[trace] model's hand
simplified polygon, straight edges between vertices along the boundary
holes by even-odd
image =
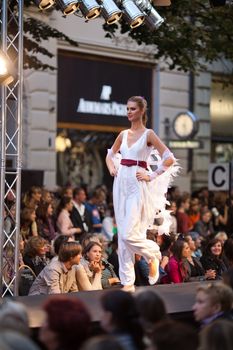
[[[137,172],[136,175],[137,180],[139,181],[143,181],[150,182],[150,176],[147,174],[143,172]]]
[[[110,167],[112,168],[109,168],[110,175],[114,177],[117,176],[117,169],[114,167]]]

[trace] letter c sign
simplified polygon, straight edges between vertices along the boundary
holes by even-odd
[[[212,191],[228,191],[229,189],[230,167],[229,163],[213,163],[209,165],[208,178],[208,189]]]

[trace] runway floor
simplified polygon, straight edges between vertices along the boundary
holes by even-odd
[[[201,283],[207,283],[205,282],[188,282],[190,283],[174,284],[160,285],[141,287],[136,288],[136,293],[148,288],[153,289],[161,296],[165,303],[168,314],[176,318],[185,318],[185,315],[192,315],[192,307],[194,303],[197,286]],[[35,296],[16,297],[13,299],[23,303],[27,308],[29,316],[30,328],[39,328],[43,322],[44,314],[42,308],[43,303],[52,296],[39,295]],[[85,304],[90,312],[93,322],[99,322],[101,313],[100,298],[107,290],[100,290],[98,291],[89,291],[66,294],[71,298],[80,298]]]

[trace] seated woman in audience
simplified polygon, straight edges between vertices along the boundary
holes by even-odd
[[[47,202],[41,202],[38,207],[36,211],[37,220],[38,234],[45,239],[50,243],[56,236],[56,232],[54,219],[53,214],[53,208],[51,203]]]
[[[22,207],[32,208],[31,207],[37,208],[40,202],[42,194],[42,191],[40,187],[36,186],[32,186],[26,193],[24,196],[22,204]]]
[[[190,276],[189,276],[186,264],[183,262],[187,261],[187,258],[190,254],[190,249],[188,243],[181,239],[178,239],[178,240],[174,242],[171,248],[172,255],[169,259],[168,263],[165,269],[167,274],[161,281],[163,283],[179,283],[186,282],[189,280]]]
[[[83,256],[81,260],[80,265],[75,267],[77,284],[78,284],[80,290],[98,290],[102,289],[101,279],[102,275],[102,265],[101,261],[102,257],[102,247],[99,243],[91,240],[83,250]]]
[[[85,341],[88,339],[91,326],[91,317],[88,310],[81,300],[77,298],[69,298],[66,296],[58,296],[60,297],[53,296],[46,301],[43,307],[46,315],[45,321],[39,331],[39,339],[46,349],[51,350],[79,350]]]
[[[20,233],[22,237],[22,239],[26,242],[30,237],[34,236],[37,236],[38,234],[37,226],[36,221],[36,213],[35,208],[28,208],[26,207],[22,210],[21,215]]]
[[[103,256],[104,252],[103,251],[103,244],[100,243],[99,239],[101,239],[100,233],[95,236],[90,238],[89,243],[87,243],[87,238],[84,240],[83,245],[87,244],[83,249],[83,257],[81,261],[81,264],[77,270],[81,270],[81,266],[82,264],[91,284],[93,283],[93,271],[88,271],[94,269],[93,264],[97,266],[101,265],[101,284],[103,289],[109,288],[114,285],[119,285],[120,281],[115,272],[112,264],[108,261],[107,257]],[[99,285],[98,281],[97,286]],[[99,274],[98,277],[99,279]]]
[[[63,234],[67,235],[72,236],[76,233],[80,233],[82,229],[73,227],[73,224],[70,218],[70,212],[72,211],[73,205],[72,198],[68,196],[64,196],[61,200],[57,209],[57,219],[56,224],[58,231],[59,234]]]
[[[144,349],[143,338],[143,330],[140,321],[135,299],[131,294],[121,290],[113,290],[107,292],[103,295],[101,300],[101,304],[103,311],[101,318],[101,327],[110,335],[116,338],[125,349],[132,350],[139,350]]]
[[[30,238],[29,239],[25,245],[23,257],[23,262],[31,268],[35,274],[37,276],[43,269],[48,263],[48,262],[46,258],[46,254],[48,250],[48,248],[46,240],[39,236],[35,236]]]
[[[78,265],[80,261],[81,257],[81,245],[77,242],[67,242],[62,244],[59,250],[58,260],[52,260],[41,272],[37,277],[30,288],[29,295],[50,294],[60,294],[65,293],[74,292],[78,291],[78,288],[75,275],[74,265]]]
[[[199,281],[208,279],[209,280],[215,279],[216,275],[216,274],[215,270],[209,270],[205,271],[199,259],[194,256],[193,255],[193,251],[194,252],[196,248],[195,243],[190,235],[187,235],[184,239],[188,244],[190,249],[189,254],[188,254],[185,266],[186,266],[189,276],[190,276],[189,281]]]
[[[40,202],[52,203],[53,199],[53,196],[50,191],[44,188],[42,190],[42,194]]]
[[[216,274],[216,275],[215,279],[222,279],[222,275],[227,269],[227,267],[222,258],[223,252],[223,250],[222,245],[220,240],[214,238],[214,239],[210,240],[207,245],[200,260],[205,271],[210,270],[215,270]]]
[[[193,307],[194,317],[196,321],[200,323],[202,327],[207,325],[211,323],[217,319],[226,319],[233,320],[232,308],[233,298],[233,293],[232,289],[228,286],[220,282],[216,282],[218,283],[204,284],[200,285],[197,289],[195,305],[194,303]]]

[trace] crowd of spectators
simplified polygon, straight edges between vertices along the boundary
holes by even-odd
[[[171,188],[168,193],[169,207],[172,216],[170,231],[170,235],[158,235],[157,230],[163,219],[157,215],[153,225],[147,230],[147,238],[157,242],[162,254],[159,284],[184,283],[199,281],[195,302],[193,306],[193,319],[198,323],[196,327],[178,322],[168,316],[164,302],[155,290],[149,289],[138,290],[133,294],[122,291],[118,272],[117,231],[111,194],[104,186],[98,186],[93,193],[87,193],[85,188],[74,188],[68,187],[58,192],[53,192],[37,187],[31,188],[22,199],[20,238],[20,256],[19,263],[20,279],[24,287],[20,290],[22,295],[63,294],[49,297],[44,306],[46,316],[35,344],[30,337],[27,314],[22,305],[9,300],[0,306],[0,348],[7,349],[90,350],[106,349],[117,350],[155,350],[180,349],[187,347],[191,350],[214,350],[220,348],[227,350],[232,349],[233,311],[233,198],[228,199],[226,193],[209,193],[206,188],[191,194],[181,193],[177,187]],[[101,335],[96,336],[92,333],[91,314],[79,298],[69,298],[67,292],[107,289],[101,299],[102,314],[100,322]],[[148,285],[149,268],[145,258],[135,255],[136,286]],[[9,236],[14,228],[15,218],[15,204],[13,195],[8,203],[10,210],[5,217],[5,230]],[[9,262],[12,257],[12,247],[5,243],[4,260],[4,279],[10,278],[11,271]],[[24,279],[26,272],[33,278]]]
[[[26,267],[32,276],[30,283],[35,285],[24,289],[23,294],[48,294],[69,292],[73,290],[92,290],[109,288],[120,285],[117,248],[117,228],[115,220],[111,194],[105,186],[99,186],[91,193],[87,193],[85,188],[77,188],[67,187],[57,192],[53,192],[37,187],[32,187],[22,198],[20,237],[20,270],[24,272],[19,275],[24,279]],[[205,188],[191,194],[187,193],[181,193],[178,187],[172,187],[168,192],[169,208],[171,212],[170,235],[157,235],[158,229],[163,220],[158,214],[155,219],[154,225],[148,228],[147,235],[148,239],[155,240],[160,247],[162,258],[160,262],[160,278],[158,283],[177,283],[207,280],[221,280],[226,272],[233,264],[233,197],[229,199],[226,192],[211,193]],[[148,285],[149,266],[142,256],[135,256],[135,263],[136,285]],[[14,196],[10,197],[8,205],[10,209],[5,218],[5,230],[9,236],[14,228],[15,212]],[[12,247],[6,243],[4,255],[5,262],[3,274],[6,281],[11,278],[11,271],[9,262],[12,256]],[[62,284],[61,280],[66,281],[67,285]]]

